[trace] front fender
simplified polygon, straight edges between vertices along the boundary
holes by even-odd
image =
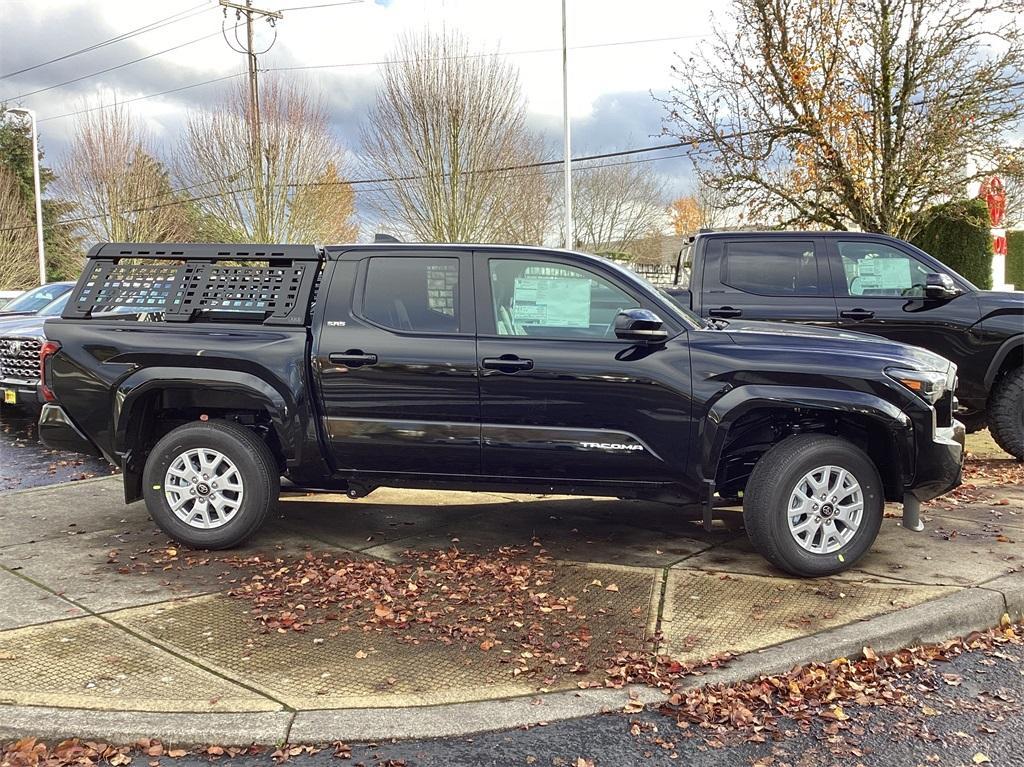
[[[1020,334],[1012,337],[1003,342],[993,357],[986,372],[984,381],[985,389],[990,391],[1004,363],[1011,354],[1020,354],[1024,348],[1024,334]]]
[[[741,418],[754,410],[809,410],[853,414],[880,422],[897,436],[903,457],[913,455],[913,436],[911,420],[899,407],[877,396],[859,391],[755,384],[736,387],[724,393],[711,404],[706,418],[701,422],[699,443],[701,480],[714,483],[717,469],[731,428]]]

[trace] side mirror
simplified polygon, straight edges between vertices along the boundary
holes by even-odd
[[[942,273],[927,273],[925,277],[924,295],[926,299],[939,300],[949,299],[956,296],[960,293],[952,279],[948,274]]]
[[[619,311],[614,320],[614,329],[616,338],[644,345],[655,345],[663,343],[668,339],[668,333],[663,327],[663,320],[651,310],[636,308]]]

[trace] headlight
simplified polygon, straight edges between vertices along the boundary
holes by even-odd
[[[910,370],[898,368],[887,368],[885,371],[888,376],[916,394],[929,403],[934,405],[947,391],[948,374],[935,371],[928,371]]]

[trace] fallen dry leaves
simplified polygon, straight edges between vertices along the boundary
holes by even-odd
[[[1024,624],[1012,624],[1004,617],[1000,627],[936,645],[908,649],[881,655],[866,647],[861,660],[841,658],[829,663],[816,663],[798,667],[786,674],[759,677],[751,681],[732,685],[714,685],[673,691],[661,712],[675,720],[682,737],[700,737],[708,747],[721,748],[731,741],[742,740],[761,742],[797,734],[790,728],[793,722],[802,730],[814,722],[824,722],[823,734],[844,749],[850,748],[843,735],[863,736],[863,728],[851,718],[844,707],[900,706],[930,717],[941,713],[916,699],[918,692],[929,687],[921,682],[917,672],[967,652],[978,652],[1009,659],[1000,649],[1008,645],[1024,646]],[[942,674],[937,676],[947,684],[957,685],[960,680],[954,675]],[[639,736],[644,733],[643,727],[633,726],[632,733]],[[787,721],[787,727],[780,726],[781,719]],[[998,690],[990,695],[998,698]]]
[[[1016,661],[1020,657],[1006,653],[1008,646],[1024,647],[1024,625],[1011,623],[1006,615],[997,628],[940,644],[880,654],[866,647],[860,660],[841,658],[829,663],[815,663],[795,668],[787,674],[768,676],[733,685],[710,685],[692,690],[681,687],[686,668],[667,660],[651,679],[650,663],[623,657],[623,672],[637,681],[647,680],[673,692],[660,711],[675,723],[670,733],[651,721],[629,720],[629,733],[676,758],[680,739],[701,738],[704,747],[717,749],[739,740],[755,742],[775,741],[805,731],[815,722],[822,724],[823,734],[835,756],[860,758],[864,754],[846,738],[864,735],[864,729],[846,709],[897,705],[909,711],[929,709],[916,695],[931,688],[921,673],[966,652],[984,653],[981,663],[994,663],[993,657]],[[26,738],[0,747],[0,767],[89,767],[104,764],[120,767],[145,762],[150,767],[161,767],[161,758],[176,759],[191,755],[213,761],[234,757],[266,754],[269,750],[256,746],[245,748],[210,745],[191,749],[169,748],[157,740],[144,739],[127,746],[69,740],[50,746],[34,738]],[[268,754],[276,762],[286,762],[295,757],[326,752],[342,760],[352,759],[352,747],[337,741],[328,745],[285,744]],[[570,762],[555,756],[552,764],[591,767],[596,761],[581,756]],[[406,767],[403,760],[375,761],[377,767]],[[972,759],[975,764],[988,763],[988,755],[978,750]],[[638,713],[643,708],[631,700],[624,713]],[[997,730],[980,723],[978,732],[992,734]],[[757,764],[765,766],[778,764],[767,756]],[[996,691],[991,695],[1012,701],[1010,694]],[[955,675],[935,674],[946,681]],[[536,757],[527,757],[527,764],[537,763]]]
[[[608,612],[601,602],[619,599],[620,585],[593,580],[577,595],[558,581],[552,559],[541,550],[506,547],[482,553],[468,553],[456,549],[403,552],[400,562],[311,552],[299,557],[281,555],[236,557],[184,551],[169,546],[132,555],[124,565],[120,553],[112,550],[109,561],[122,572],[141,573],[170,568],[183,569],[215,563],[235,570],[220,576],[229,596],[250,603],[248,612],[266,633],[305,632],[318,625],[330,626],[330,637],[345,632],[386,632],[399,642],[412,644],[439,643],[487,653],[516,678],[534,679],[542,690],[568,674],[580,677],[579,687],[619,687],[633,683],[664,685],[679,677],[722,664],[729,656],[718,656],[707,663],[684,665],[654,654],[636,625],[595,633],[592,626],[595,614]],[[370,657],[369,645],[353,654],[356,661]]]
[[[1024,484],[1024,462],[1007,459],[978,459],[970,458],[964,462],[963,473],[963,484],[951,491],[925,504],[933,508],[951,509],[970,504],[985,504],[997,506],[1010,506],[1014,504],[1009,499],[1002,496],[1001,489],[1006,486]]]
[[[7,744],[0,751],[0,767],[64,767],[70,765],[81,767],[104,764],[120,767],[144,761],[151,765],[161,757],[176,759],[191,755],[201,755],[212,758],[262,754],[266,749],[256,746],[246,748],[213,746],[190,750],[175,748],[167,748],[158,740],[144,739],[128,746],[117,746],[100,742],[71,739],[60,742],[51,747],[35,738],[26,738]]]

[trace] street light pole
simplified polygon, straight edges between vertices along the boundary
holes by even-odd
[[[571,136],[568,106],[568,65],[566,0],[562,0],[561,6],[562,12],[562,47],[563,81],[563,127],[564,131],[563,152],[564,184],[564,247],[571,250],[574,246],[574,227],[572,209]]]
[[[21,114],[27,116],[30,120],[32,135],[32,151],[34,186],[38,257],[39,279],[41,285],[47,282],[46,275],[41,194],[39,163],[37,123],[35,112],[31,109],[16,107],[7,109],[6,113]]]

